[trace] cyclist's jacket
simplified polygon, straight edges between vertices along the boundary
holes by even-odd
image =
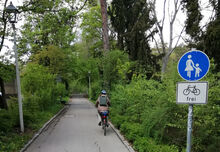
[[[110,101],[107,95],[103,95],[101,94],[96,101],[95,107],[96,106],[97,107],[99,112],[102,111],[107,111],[108,110],[110,105]]]

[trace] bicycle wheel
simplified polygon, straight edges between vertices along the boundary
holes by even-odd
[[[200,90],[199,89],[195,89],[194,93],[195,95],[199,95],[200,94]]]
[[[106,136],[106,125],[104,125],[104,136]]]
[[[184,95],[188,95],[190,92],[190,90],[188,89],[184,89],[183,92]]]

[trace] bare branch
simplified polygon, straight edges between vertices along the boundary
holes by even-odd
[[[84,0],[86,1],[84,3],[81,7],[74,15],[77,15],[85,6],[88,0]]]
[[[165,10],[166,6],[166,0],[164,0],[163,9],[163,14],[162,25],[164,25],[165,18],[166,12]]]
[[[160,49],[159,51],[159,47],[157,41],[153,35],[152,38],[155,43],[158,53],[161,54]],[[150,33],[154,33],[150,30],[149,29]]]
[[[178,2],[180,1],[176,0],[174,3],[174,7],[175,5],[174,10],[174,14],[172,18],[171,19],[171,24],[173,24],[176,18],[176,16],[180,8],[181,4],[180,2],[178,6]]]
[[[153,6],[153,13],[154,17],[156,20],[156,26],[159,31],[159,35],[161,43],[162,43],[162,49],[164,54],[165,52],[166,48],[165,50],[165,45],[163,35],[163,31],[165,16],[165,10],[166,0],[165,0],[164,5],[164,13],[163,18],[161,23],[161,25],[159,20],[158,22],[158,17],[157,19],[155,4],[156,6],[156,0],[154,0],[152,6],[153,4],[152,8]]]
[[[171,55],[177,46],[181,37],[182,37],[182,33],[184,32],[186,26],[184,26],[181,31],[178,37],[178,39],[175,45],[171,51],[167,53],[169,53],[169,55]]]

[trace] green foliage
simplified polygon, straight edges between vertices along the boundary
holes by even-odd
[[[18,117],[18,113],[17,112],[19,111],[16,111],[16,113],[11,112],[13,111],[8,111],[3,109],[0,111],[0,128],[1,132],[8,132],[12,130],[12,129],[16,124],[16,117]]]
[[[9,81],[13,79],[14,77],[15,79],[15,66],[11,64],[8,65],[1,62],[0,63],[0,78],[1,78],[5,81]]]
[[[95,37],[95,40],[99,40],[100,42],[101,38],[101,30],[102,26],[101,15],[101,11],[100,6],[94,6],[96,7],[91,7],[89,10],[89,12],[85,12],[82,16],[83,20],[81,25],[79,26],[83,29],[82,33],[82,37],[86,40],[93,40],[93,42]]]
[[[56,102],[56,98],[61,95],[66,95],[65,90],[66,92],[64,84],[59,84],[55,85],[55,79],[54,75],[50,74],[48,69],[42,66],[37,64],[30,63],[25,66],[25,68],[22,72],[22,81],[23,105],[23,114],[25,129],[26,132],[22,135],[18,134],[19,126],[18,104],[16,98],[11,98],[8,102],[8,110],[0,110],[0,151],[6,151],[10,152],[15,151],[19,151],[29,139],[33,136],[34,132],[38,130],[47,121],[56,113],[63,107],[60,102]]]
[[[103,58],[102,64],[103,64],[101,68],[103,68],[103,76],[104,86],[107,87],[111,88],[112,84],[114,84],[122,82],[126,80],[126,74],[128,74],[130,69],[130,63],[127,54],[122,52],[122,51],[117,50],[113,50],[109,52]]]
[[[46,47],[41,51],[32,57],[34,62],[44,66],[47,67],[48,67],[49,71],[54,74],[62,74],[65,69],[63,68],[67,67],[65,65],[65,57],[66,57],[63,51],[57,47],[52,45],[50,45]]]
[[[34,109],[39,109],[43,110],[49,106],[55,101],[59,94],[55,94],[56,89],[54,81],[55,79],[54,75],[50,74],[48,70],[44,67],[40,65],[29,63],[25,68],[22,74],[22,91],[24,95],[24,104],[27,104],[34,112]]]
[[[102,55],[102,48],[103,44],[102,39],[102,26],[101,11],[100,6],[94,6],[90,8],[89,7],[89,11],[82,14],[82,23],[80,26],[82,30],[82,38],[87,48],[85,48],[89,51],[90,55],[90,56],[97,57]]]
[[[76,81],[72,81],[70,84],[70,92],[75,93],[82,93],[87,92],[88,88],[88,86],[82,84],[79,80],[74,80]]]
[[[0,113],[0,152],[10,152],[19,151],[33,136],[36,131],[40,129],[43,125],[47,121],[63,107],[62,105],[58,104],[52,105],[45,111],[36,111],[31,113],[29,107],[24,106],[24,118],[25,132],[24,134],[20,134],[18,133],[19,127],[18,105],[14,103],[13,103],[13,107],[9,108],[9,111],[1,110]],[[15,101],[10,101],[13,102],[14,102]]]
[[[49,73],[48,69],[40,65],[36,64],[29,63],[25,68],[22,73],[22,85],[24,93],[29,93],[33,94],[39,90],[44,89],[52,88],[52,87],[54,84],[54,79],[55,79],[53,75]]]
[[[187,19],[185,23],[186,23],[186,33],[188,34],[194,39],[198,41],[198,39],[201,33],[201,30],[199,25],[201,20],[202,20],[202,16],[203,17],[200,11],[199,1],[197,0],[182,0],[182,3],[184,7],[187,11]]]
[[[134,144],[135,149],[139,151],[149,152],[154,151],[181,151],[185,149],[186,143],[187,117],[188,109],[188,105],[180,105],[176,104],[176,82],[181,81],[176,68],[176,64],[169,62],[169,70],[162,83],[154,80],[146,80],[146,78],[140,75],[138,76],[134,75],[132,81],[128,84],[124,86],[119,84],[114,86],[114,88],[111,93],[111,101],[112,105],[111,110],[111,119],[115,126],[120,129],[127,139]],[[193,138],[192,149],[196,152],[207,152],[218,151],[220,143],[219,137],[220,113],[220,95],[219,97],[220,85],[219,81],[220,74],[213,72],[215,68],[212,60],[210,70],[208,74],[203,80],[209,82],[209,100],[207,105],[198,105],[194,106],[193,125]],[[176,145],[174,146],[168,146],[170,145]]]
[[[77,9],[74,5],[76,0],[58,0],[54,1],[36,0],[28,1],[26,0],[21,8],[24,12],[26,21],[21,32],[23,36],[19,39],[19,53],[32,55],[28,62],[32,62],[24,65],[21,73],[25,128],[36,130],[41,126],[55,113],[62,107],[59,102],[69,93],[88,92],[91,99],[96,100],[101,89],[106,89],[110,94],[112,106],[110,116],[112,121],[121,131],[129,141],[133,144],[135,149],[140,152],[175,152],[185,150],[187,119],[187,105],[177,105],[175,101],[176,89],[176,82],[181,81],[176,68],[177,60],[186,49],[185,47],[180,47],[175,50],[179,52],[170,57],[167,73],[161,82],[156,72],[159,70],[159,63],[156,54],[152,54],[149,41],[155,32],[148,32],[155,25],[155,20],[151,13],[152,9],[148,1],[142,0],[113,0],[109,12],[113,29],[117,34],[111,33],[117,37],[117,47],[125,51],[111,50],[104,57],[102,49],[102,26],[100,8],[95,0],[89,0],[89,10],[81,14],[82,22],[80,26],[82,30],[82,42],[75,43],[75,21],[77,17]],[[213,57],[217,66],[212,63],[212,67],[209,74],[203,79],[209,81],[209,100],[207,105],[198,105],[194,106],[193,142],[193,152],[211,152],[220,150],[220,140],[219,133],[220,117],[220,85],[219,81],[220,77],[219,70],[218,42],[219,36],[219,16],[214,21],[210,22],[204,39],[204,47],[209,56]],[[18,128],[19,123],[17,99],[12,98],[8,103],[10,111],[0,110],[0,151],[18,151],[22,144],[28,140],[29,136],[19,136],[15,134],[14,128]],[[182,0],[188,13],[186,31],[195,41],[199,38],[200,30],[199,23],[202,17],[199,9],[198,0],[189,1],[187,0]],[[0,64],[0,77],[6,80],[13,78],[14,67]],[[219,13],[217,1],[211,0],[214,7]],[[61,78],[61,82],[56,82],[56,78]],[[8,134],[15,138],[7,138]],[[90,79],[90,89],[88,84]],[[152,77],[158,81],[151,79]]]
[[[125,50],[129,54],[129,58],[133,61],[137,61],[136,71],[140,71],[145,74],[150,78],[155,71],[159,70],[159,66],[157,62],[157,57],[151,53],[151,49],[149,45],[149,37],[153,36],[154,32],[147,32],[151,29],[155,22],[154,18],[151,14],[152,10],[151,6],[148,1],[142,0],[113,0],[109,9],[109,13],[112,25],[114,29],[117,33],[117,37],[118,47],[121,50]]]
[[[32,134],[28,133],[26,134],[20,135],[16,132],[15,131],[6,133],[1,132],[0,135],[0,152],[10,152],[19,151],[22,147],[23,149],[24,144],[28,142],[28,139],[29,141],[33,134],[32,132]]]
[[[173,146],[163,145],[158,145],[153,139],[144,137],[139,137],[134,143],[134,147],[137,151],[138,149],[138,152],[179,152],[177,148],[178,147]]]
[[[62,97],[68,96],[68,93],[66,89],[64,84],[62,83],[57,83],[56,86],[55,90],[55,94]]]
[[[97,100],[98,97],[100,93],[100,89],[101,91],[102,89],[101,85],[102,87],[101,82],[101,81],[95,81],[91,83],[91,89],[89,91],[89,97],[93,100]]]
[[[71,79],[72,79],[71,83],[70,84],[70,90],[71,94],[73,92],[77,93],[84,92],[84,93],[88,91],[88,90],[89,84],[88,86],[89,78],[90,78],[91,87],[93,88],[93,84],[96,84],[97,81],[98,83],[100,79],[99,72],[99,66],[100,60],[98,59],[85,57],[84,54],[80,54],[79,52],[79,57],[75,58],[75,62],[76,63],[72,64],[72,72],[73,74]]]
[[[36,0],[32,1],[25,1],[22,9],[26,12],[25,17],[25,23],[21,32],[23,37],[18,41],[20,41],[19,45],[19,49],[22,54],[30,53],[35,53],[41,50],[44,46],[53,45],[58,46],[61,48],[73,48],[72,43],[75,39],[75,35],[74,31],[76,15],[76,9],[69,5],[74,4],[75,0],[63,1],[59,0],[53,1]],[[69,7],[65,7],[68,5]]]
[[[193,141],[193,145],[194,143],[193,149],[194,151],[203,152],[208,152],[217,151],[220,147],[220,137],[219,135],[220,131],[218,125],[219,127],[220,121],[220,93],[219,95],[220,87],[220,83],[219,81],[220,77],[220,73],[213,72],[215,71],[215,66],[211,60],[211,66],[209,72],[205,78],[203,78],[204,81],[208,81],[209,85],[208,96],[208,103],[205,105],[201,106],[194,106],[194,127],[193,136],[194,134]]]
[[[209,23],[209,25],[208,25],[206,33],[204,37],[204,42],[202,42],[202,43],[204,47],[205,48],[203,48],[209,57],[214,59],[216,66],[216,71],[220,72],[220,53],[219,49],[220,45],[219,40],[220,42],[220,25],[219,27],[220,22],[220,18],[217,18],[217,19]]]
[[[141,125],[138,123],[128,123],[126,122],[122,124],[120,128],[121,132],[125,134],[125,136],[130,142],[134,142],[136,139],[136,138],[140,137],[143,133],[143,129]]]

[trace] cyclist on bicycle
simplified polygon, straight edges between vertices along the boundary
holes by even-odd
[[[101,118],[101,112],[106,111],[110,112],[109,111],[110,101],[107,95],[107,92],[104,90],[102,90],[101,93],[96,101],[96,105],[95,103],[96,108],[98,108],[98,112]],[[98,125],[100,126],[101,124],[101,120]]]

